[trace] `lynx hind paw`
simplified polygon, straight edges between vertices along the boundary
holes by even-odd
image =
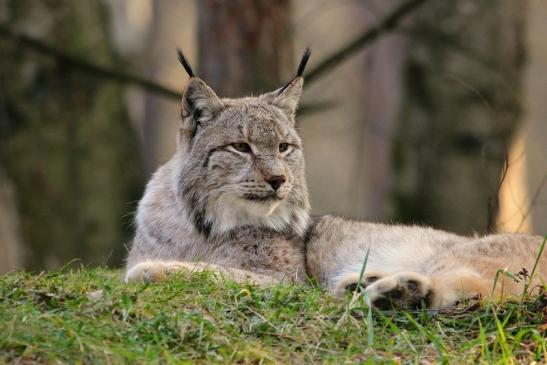
[[[337,296],[341,296],[348,292],[352,292],[356,290],[359,284],[360,273],[354,272],[356,273],[350,273],[344,276],[337,284],[334,290],[334,294]],[[360,284],[361,287],[366,288],[374,282],[385,276],[385,274],[381,273],[369,272],[371,273],[365,273],[361,279]]]
[[[374,307],[384,310],[395,308],[416,309],[420,309],[424,307],[429,308],[432,306],[433,296],[434,293],[430,279],[417,273],[410,272],[395,274],[381,279],[368,286],[365,291]]]

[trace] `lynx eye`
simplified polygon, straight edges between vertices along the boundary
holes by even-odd
[[[242,143],[233,143],[231,146],[236,150],[243,153],[251,153],[252,151],[250,146],[249,145],[249,144],[241,142]]]
[[[283,143],[279,144],[279,152],[286,152],[288,150],[289,146],[289,144],[287,143]]]

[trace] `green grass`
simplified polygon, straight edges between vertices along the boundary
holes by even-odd
[[[102,363],[106,364],[125,363],[318,363],[496,363],[547,362],[547,341],[545,337],[547,314],[547,296],[542,295],[516,302],[508,302],[501,305],[472,302],[450,312],[369,312],[360,296],[354,293],[342,298],[335,298],[312,286],[285,285],[267,289],[226,282],[221,284],[209,273],[183,274],[163,284],[122,284],[120,271],[84,268],[76,271],[34,274],[19,272],[0,277],[0,363]]]

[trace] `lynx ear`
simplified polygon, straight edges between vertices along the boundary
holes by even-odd
[[[197,129],[213,119],[224,107],[223,102],[207,84],[199,78],[195,76],[188,62],[181,51],[177,50],[179,60],[191,78],[183,94],[182,101],[182,109],[181,113],[183,121],[182,132],[191,138],[196,134]]]
[[[294,117],[302,93],[303,85],[303,77],[296,77],[289,83],[282,88],[270,93],[261,96],[271,104],[276,106],[279,108],[290,118]]]
[[[303,78],[302,76],[311,53],[309,48],[307,48],[302,58],[298,68],[296,76],[291,81],[281,88],[270,93],[264,94],[260,98],[278,107],[290,118],[294,118],[300,98],[302,94],[303,84]]]
[[[191,119],[189,122],[193,123],[197,127],[210,121],[225,107],[222,101],[206,83],[197,77],[192,77],[184,92],[182,100],[182,116],[184,121]]]

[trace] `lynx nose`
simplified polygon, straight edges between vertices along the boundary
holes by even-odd
[[[275,175],[265,179],[268,184],[272,187],[274,191],[277,191],[282,184],[285,183],[286,179],[285,176],[281,175]]]

